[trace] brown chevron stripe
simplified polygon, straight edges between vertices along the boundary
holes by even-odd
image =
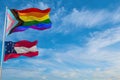
[[[18,26],[23,25],[24,22],[20,19],[17,12],[13,9],[11,9],[11,11],[15,17],[17,19],[18,23],[15,27],[12,28],[8,34],[8,35],[11,34],[14,29]]]

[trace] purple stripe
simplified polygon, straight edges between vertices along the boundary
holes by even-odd
[[[42,24],[44,23],[40,24],[39,24],[31,26],[19,26],[12,30],[14,31],[11,32],[19,32],[27,30],[29,28],[35,29],[38,30],[44,30],[50,28],[51,28],[51,23],[45,24],[46,23]]]

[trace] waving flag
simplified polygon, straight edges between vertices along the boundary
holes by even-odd
[[[29,28],[35,29],[38,30],[44,30],[50,28],[51,28],[52,23],[51,22],[49,17],[50,9],[51,8],[49,8],[45,10],[41,10],[37,8],[27,8],[29,9],[20,10],[12,9],[8,9],[7,14],[7,28],[6,30],[7,34],[10,34],[14,32],[19,32],[27,30]]]
[[[18,42],[6,41],[5,44],[5,52],[4,61],[5,61],[12,58],[16,58],[20,56],[22,56],[33,57],[38,55],[38,51],[36,46],[37,42],[37,41],[32,42],[25,40],[23,40]]]

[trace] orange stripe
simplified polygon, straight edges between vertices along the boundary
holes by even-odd
[[[38,17],[42,17],[48,14],[49,13],[42,13],[34,12],[26,13],[22,13],[18,12],[19,15],[22,16],[33,16]]]

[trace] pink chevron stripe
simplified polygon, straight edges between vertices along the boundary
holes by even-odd
[[[10,14],[7,13],[7,16],[10,22],[10,25],[9,23],[7,30],[6,28],[6,32],[7,32],[11,29],[15,22],[10,15]]]

